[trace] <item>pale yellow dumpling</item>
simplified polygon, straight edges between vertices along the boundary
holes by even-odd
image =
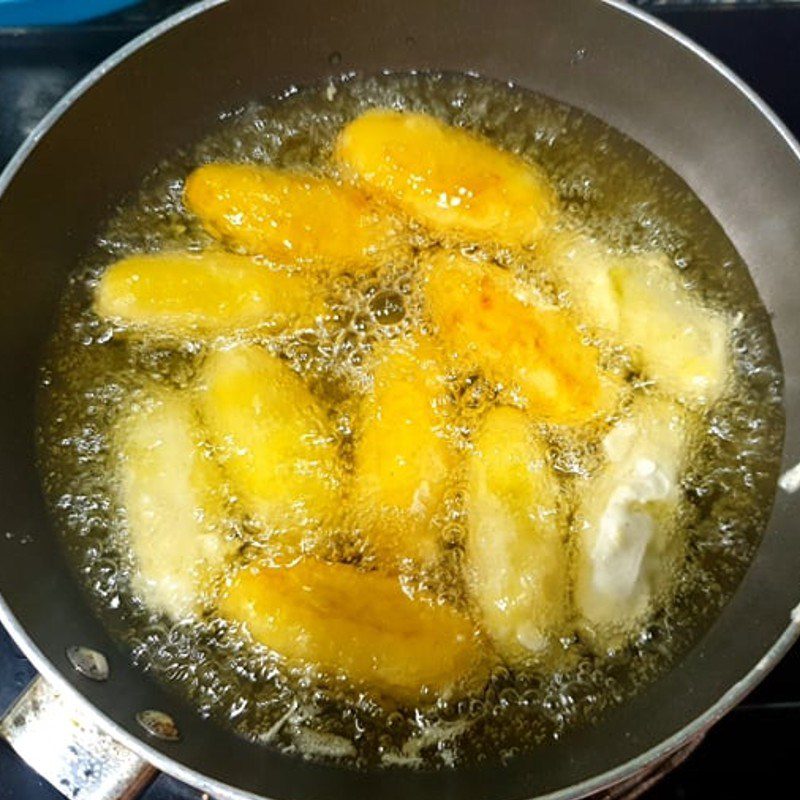
[[[599,473],[579,487],[576,512],[574,604],[583,624],[602,643],[615,643],[665,599],[682,547],[680,533],[676,528],[676,515],[681,496],[680,481],[690,445],[691,425],[685,409],[674,402],[642,396],[637,399],[629,414],[608,433],[603,442],[605,464]]]
[[[134,587],[152,607],[178,619],[195,611],[202,594],[233,550],[234,545],[226,535],[223,483],[220,471],[203,450],[197,416],[188,400],[176,391],[152,387],[124,416],[116,431],[116,442],[119,449],[119,477],[120,497],[135,565]]]
[[[244,623],[254,638],[289,661],[298,661],[331,673],[344,672],[355,684],[364,684],[401,701],[417,702],[424,691],[436,695],[449,692],[468,679],[485,673],[485,664],[479,646],[477,630],[467,616],[422,594],[410,596],[394,575],[362,571],[352,565],[324,563],[308,557],[291,566],[253,566],[241,570],[221,600],[220,611],[226,617]]]
[[[373,268],[375,256],[391,245],[394,239],[394,230],[388,218],[370,205],[366,197],[354,187],[327,178],[257,165],[217,163],[199,167],[187,179],[184,197],[188,208],[199,217],[210,234],[228,244],[249,254],[261,254],[281,263],[300,263],[333,273],[348,269]]]
[[[423,339],[412,341],[395,341],[379,345],[372,357],[374,387],[362,401],[356,420],[353,493],[354,512],[362,523],[364,535],[380,556],[392,561],[406,558],[427,559],[437,554],[437,535],[430,525],[431,516],[441,501],[445,485],[454,463],[454,454],[444,438],[444,385],[441,356],[429,342]]]
[[[617,255],[585,237],[566,235],[549,245],[544,263],[555,267],[558,279],[565,287],[578,312],[586,315],[589,321],[631,351],[646,377],[652,379],[659,389],[690,403],[711,404],[724,393],[732,372],[730,323],[723,314],[702,304],[683,284],[679,273],[662,253],[654,252],[638,255]]]
[[[482,624],[500,654],[514,664],[554,657],[568,616],[568,579],[564,516],[558,482],[548,462],[547,446],[524,411],[507,407],[496,407],[488,411],[476,436],[468,470],[468,536],[466,547],[465,574],[472,598],[482,614]]]
[[[326,522],[334,516],[339,505],[339,469],[335,436],[325,412],[297,374],[285,362],[256,345],[241,345],[212,353],[205,362],[199,381],[198,398],[200,410],[216,452],[247,512],[267,528],[284,529],[293,525],[305,526]]]
[[[324,310],[323,289],[308,276],[273,269],[248,257],[217,251],[200,253],[168,252],[128,257],[109,266],[102,275],[95,291],[94,310],[101,316],[141,331],[182,335],[208,335],[256,328],[263,325],[274,329],[290,323],[298,326],[311,325]]]
[[[491,381],[518,388],[533,414],[559,424],[580,424],[607,410],[613,401],[616,389],[611,379],[601,375],[598,349],[585,343],[572,317],[560,309],[539,303],[505,270],[491,263],[476,263],[457,253],[441,251],[428,257],[424,290],[427,310],[445,349],[466,366],[480,368]]]
[[[555,193],[540,170],[512,153],[501,150],[482,138],[459,128],[449,126],[429,115],[378,109],[365,113],[345,127],[336,143],[335,156],[343,169],[369,191],[395,204],[410,216],[438,234],[451,234],[474,240],[489,240],[502,245],[526,245],[534,242],[551,222],[557,206]]]

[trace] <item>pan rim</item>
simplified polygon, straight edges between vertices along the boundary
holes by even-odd
[[[92,703],[79,688],[71,684],[61,672],[42,652],[13,613],[0,593],[0,621],[20,649],[42,676],[73,701],[81,711],[119,742],[161,771],[198,789],[222,798],[246,798],[250,800],[269,800],[267,796],[244,790],[205,775],[156,749],[144,739],[127,731]],[[755,666],[707,709],[673,735],[628,761],[580,783],[540,796],[541,800],[577,800],[625,780],[646,766],[672,753],[720,719],[750,692],[783,657],[800,636],[800,605],[789,611],[789,624]],[[118,49],[85,76],[59,100],[34,128],[0,173],[0,197],[4,194],[22,165],[38,143],[78,99],[108,73],[134,53],[173,28],[217,6],[225,5],[229,0],[200,0],[145,31]],[[800,143],[765,101],[732,70],[701,46],[663,21],[622,0],[591,0],[626,14],[670,39],[704,62],[749,101],[779,135],[796,159],[800,162]]]

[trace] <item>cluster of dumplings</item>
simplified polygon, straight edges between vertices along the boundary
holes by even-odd
[[[204,344],[197,374],[189,387],[145,386],[115,428],[120,497],[136,567],[135,586],[149,605],[176,620],[200,613],[199,598],[213,595],[213,613],[238,624],[255,640],[289,663],[347,677],[355,685],[410,704],[481,683],[493,662],[542,669],[562,664],[575,631],[599,650],[623,639],[662,602],[682,550],[676,523],[681,480],[703,410],[723,395],[732,374],[729,319],[688,292],[677,270],[662,253],[616,255],[594,239],[559,233],[559,201],[542,170],[480,137],[423,114],[376,109],[361,115],[338,132],[330,177],[251,164],[213,163],[198,167],[185,181],[184,202],[217,244],[201,253],[167,252],[131,256],[107,267],[95,289],[94,310],[129,336],[187,338]],[[303,330],[330,313],[324,291],[333,276],[363,274],[399,261],[414,270],[423,323],[375,342],[363,367],[369,386],[358,390],[346,458],[326,402],[280,352],[247,333]],[[445,545],[433,520],[451,486],[461,487],[463,531],[459,566],[464,599],[450,604],[409,578],[435,564]],[[598,453],[592,473],[568,480],[554,468],[554,444],[562,434],[582,437]],[[453,388],[475,379],[498,392],[456,447],[451,432],[463,428]],[[510,250],[546,268],[558,287],[556,304],[490,256],[492,248]],[[337,559],[309,533],[349,528],[368,559]],[[270,536],[258,542],[257,557],[241,558],[241,527],[231,523],[236,514]],[[598,341],[626,352],[637,379],[606,369]],[[407,225],[425,231],[429,245],[410,250]]]

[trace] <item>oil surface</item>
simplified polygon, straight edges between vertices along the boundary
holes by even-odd
[[[741,260],[713,218],[681,180],[642,148],[592,117],[524,90],[467,76],[386,75],[372,78],[354,76],[309,89],[297,90],[224,116],[209,137],[159,165],[146,179],[140,193],[120,208],[72,278],[44,368],[40,399],[40,459],[45,488],[68,551],[97,612],[140,666],[191,699],[201,714],[221,719],[245,737],[312,758],[344,759],[356,764],[448,765],[456,762],[510,757],[579,724],[587,724],[656,678],[696,640],[734,590],[756,549],[772,502],[783,432],[780,366],[768,318]],[[331,678],[287,669],[265,650],[246,644],[236,630],[214,616],[175,624],[152,612],[130,586],[132,564],[122,511],[116,499],[113,426],[145,380],[185,388],[201,366],[206,347],[201,341],[129,338],[91,312],[91,293],[104,266],[126,255],[172,248],[200,250],[212,241],[181,203],[184,178],[199,163],[226,160],[327,171],[334,137],[346,122],[374,106],[422,111],[481,133],[499,145],[541,165],[561,196],[565,227],[599,236],[620,251],[664,250],[702,300],[734,318],[735,387],[702,417],[703,434],[685,476],[678,524],[687,546],[670,601],[625,645],[598,656],[577,636],[565,644],[576,656],[557,672],[496,670],[480,693],[412,708],[387,707]],[[252,336],[288,361],[330,405],[345,460],[352,442],[350,396],[369,383],[363,366],[376,340],[395,338],[422,322],[412,273],[404,263],[388,262],[363,278],[344,274],[326,286],[331,312],[310,330]],[[462,602],[459,563],[463,540],[463,494],[455,479],[435,522],[451,546],[437,573],[422,579],[451,600]],[[597,450],[578,437],[552,436],[554,467],[567,483],[593,471]],[[460,389],[457,398],[467,423],[449,433],[457,447],[468,448],[470,427],[493,398],[480,382]],[[501,249],[490,254],[498,263],[532,279],[543,294],[554,292],[548,276],[530,253],[524,259]],[[230,534],[241,542],[244,559],[258,544],[258,536],[241,527]],[[604,354],[612,370],[626,372],[625,355],[609,349]],[[413,227],[408,235],[414,250],[428,246],[424,232]]]

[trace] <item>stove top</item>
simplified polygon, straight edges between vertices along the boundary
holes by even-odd
[[[678,800],[713,797],[771,796],[794,775],[796,730],[800,722],[800,648],[799,644],[752,695],[707,734],[704,743],[674,770],[642,796],[650,800]],[[110,53],[155,22],[189,3],[184,0],[147,0],[128,10],[90,23],[59,28],[0,29],[0,169],[38,121],[67,89]],[[634,4],[648,7],[650,11],[700,43],[727,64],[755,89],[800,139],[800,45],[800,2],[767,3],[750,0],[683,0],[639,0]],[[0,800],[59,800],[62,796],[28,767],[0,740]],[[0,626],[0,712],[6,709],[31,679],[35,672]],[[200,800],[202,794],[162,774],[143,794],[143,800]]]

